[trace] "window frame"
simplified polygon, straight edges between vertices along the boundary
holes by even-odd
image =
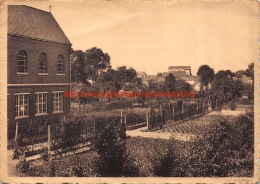
[[[54,115],[56,113],[63,113],[64,111],[64,91],[54,91],[53,93],[52,91],[53,97],[53,111]]]
[[[39,60],[38,67],[38,74],[41,75],[48,75],[48,63],[47,54],[45,52],[41,52],[39,55],[38,62]],[[42,63],[43,61],[43,65],[41,65]],[[43,67],[44,69],[41,68]]]
[[[65,75],[65,57],[61,54],[60,53],[57,57],[56,68],[56,74],[59,75]],[[61,70],[58,69],[62,68],[61,69]]]
[[[28,74],[28,56],[26,51],[24,50],[19,50],[16,57],[16,63],[17,69],[16,67],[17,74]],[[23,68],[23,71],[20,70],[20,68]],[[20,64],[23,63],[22,65]]]
[[[15,98],[15,119],[17,119],[29,117],[29,107],[30,93],[16,93],[14,94]],[[27,110],[21,110],[21,108],[25,109]],[[21,101],[19,100],[22,100],[22,103],[20,103]],[[25,98],[26,96],[27,98],[27,99]],[[20,98],[21,97],[23,98]],[[21,114],[23,115],[20,115]]]
[[[36,92],[35,95],[35,103],[36,111],[35,115],[38,116],[44,115],[48,115],[48,92]],[[44,101],[45,96],[46,98]],[[41,95],[41,99],[40,97]],[[40,107],[41,105],[41,109]],[[44,110],[45,108],[45,112]]]

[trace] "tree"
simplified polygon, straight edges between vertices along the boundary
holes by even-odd
[[[221,70],[217,72],[215,76],[215,79],[224,78],[231,78],[236,75],[229,70]]]
[[[96,82],[92,85],[98,88],[100,92],[113,91],[118,91],[119,86],[118,88],[116,72],[115,70],[110,68],[106,71],[102,71],[98,77],[97,76]]]
[[[100,73],[100,72],[105,70],[109,68],[111,68],[110,61],[110,56],[106,53],[105,53],[99,48],[94,47],[90,49],[89,49],[84,52],[81,50],[75,50],[77,51],[72,50],[71,58],[72,62],[71,65],[71,69],[72,81],[75,82],[80,83],[78,82],[86,83],[89,81],[96,81],[97,77]]]
[[[244,76],[245,72],[244,70],[237,70],[239,71],[235,72],[235,76],[238,78],[241,78],[243,74]]]
[[[209,83],[213,81],[214,77],[214,70],[207,65],[203,65],[201,66],[200,66],[198,70],[197,75],[200,76],[201,81],[203,85],[208,86]]]
[[[117,68],[116,73],[116,78],[118,85],[119,88],[122,89],[123,85],[129,82],[131,82],[135,81],[137,77],[137,73],[136,70],[130,67],[131,68],[127,68],[126,66],[121,66]]]
[[[84,83],[88,82],[86,80],[86,75],[84,71],[85,66],[84,53],[84,52],[80,50],[75,50],[77,51],[72,50],[71,57],[71,78],[72,82],[80,83],[80,82]]]
[[[250,63],[248,66],[248,67],[245,72],[245,74],[246,76],[252,78],[250,79],[254,80],[254,63]]]
[[[181,91],[190,92],[192,89],[191,85],[183,80],[181,79],[182,80],[177,80],[175,84],[175,88],[177,91]]]
[[[84,54],[85,63],[85,67],[84,70],[89,80],[97,81],[96,80],[96,79],[99,73],[109,68],[111,68],[110,61],[110,56],[106,53],[105,53],[99,48],[93,47],[93,48],[86,50]]]
[[[126,144],[125,140],[120,138],[120,136],[116,131],[116,122],[114,121],[106,125],[105,127],[98,136],[97,140],[95,143],[95,149],[96,149],[99,156],[99,158],[94,162],[96,162],[96,166],[97,172],[100,176],[108,177],[131,176],[138,176],[138,171],[137,167],[133,165],[133,161],[129,156],[127,152]]]
[[[175,84],[176,80],[173,74],[170,73],[165,79],[164,86],[165,84],[165,89],[170,92],[174,91],[175,89]]]

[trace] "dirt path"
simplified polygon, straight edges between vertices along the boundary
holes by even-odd
[[[208,115],[218,115],[216,114],[223,115],[228,115],[237,116],[241,114],[243,114],[247,111],[241,110],[239,111],[235,110],[237,111],[227,110],[222,110],[221,112],[215,111],[210,112]]]
[[[126,133],[128,136],[137,137],[137,136],[149,138],[157,138],[166,139],[170,139],[171,135],[174,139],[188,141],[194,138],[195,136],[191,134],[187,134],[173,133],[159,132],[160,131],[156,132],[149,132],[147,131],[147,127],[143,127],[141,128],[140,128],[132,130],[127,130]]]

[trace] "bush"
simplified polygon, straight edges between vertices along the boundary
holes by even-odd
[[[254,103],[254,99],[250,99],[246,98],[248,99],[242,98],[240,100],[239,98],[239,103],[245,105],[253,105]]]
[[[29,170],[29,164],[27,160],[23,157],[23,158],[20,159],[16,166],[17,171],[25,173]]]
[[[230,109],[232,110],[236,110],[237,106],[235,100],[232,100],[232,101],[229,106]]]
[[[50,157],[49,152],[48,154],[48,149],[46,146],[43,150],[43,153],[41,153],[41,157],[44,161],[48,161]]]
[[[153,171],[156,176],[166,177],[170,177],[174,174],[171,172],[173,172],[175,164],[176,158],[175,159],[174,147],[174,143],[173,145],[174,140],[172,139],[170,139],[167,144],[167,148],[168,147],[161,155],[160,153],[160,158],[159,163],[157,163],[154,167],[154,171]]]
[[[95,143],[95,148],[99,156],[99,157],[95,162],[96,172],[101,176],[109,177],[130,176],[135,176],[139,173],[137,172],[136,171],[136,167],[132,166],[132,162],[126,149],[125,141],[121,139],[119,135],[117,133],[114,127],[116,122],[110,122],[101,132],[98,137],[96,142]]]

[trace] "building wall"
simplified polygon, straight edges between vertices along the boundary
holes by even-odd
[[[48,42],[30,39],[19,37],[12,36],[8,36],[8,84],[20,84],[43,83],[70,83],[70,51],[71,47],[69,45],[65,45]],[[17,74],[17,55],[19,50],[23,50],[27,52],[28,74]],[[39,55],[41,52],[45,52],[47,55],[47,63],[48,75],[38,75]],[[56,75],[57,67],[57,57],[60,54],[64,55],[65,62],[65,75],[59,74],[61,75]]]
[[[63,96],[63,112],[53,113],[53,91],[70,91],[70,51],[71,47],[69,45],[65,45],[47,42],[12,36],[8,36],[8,138],[10,139],[14,138],[15,127],[15,123],[18,122],[21,126],[24,124],[32,121],[32,119],[43,118],[47,119],[58,118],[62,118],[66,114],[70,113],[70,99]],[[15,93],[29,93],[29,116],[16,118],[15,115]],[[35,92],[48,92],[47,99],[47,115],[35,116],[36,112]],[[28,74],[17,74],[17,54],[19,50],[23,50],[27,52],[27,57]],[[41,52],[45,52],[47,55],[47,59],[48,75],[38,75],[39,55]],[[57,57],[59,54],[63,54],[65,61],[65,70],[64,74],[60,75],[56,75],[57,67]]]

